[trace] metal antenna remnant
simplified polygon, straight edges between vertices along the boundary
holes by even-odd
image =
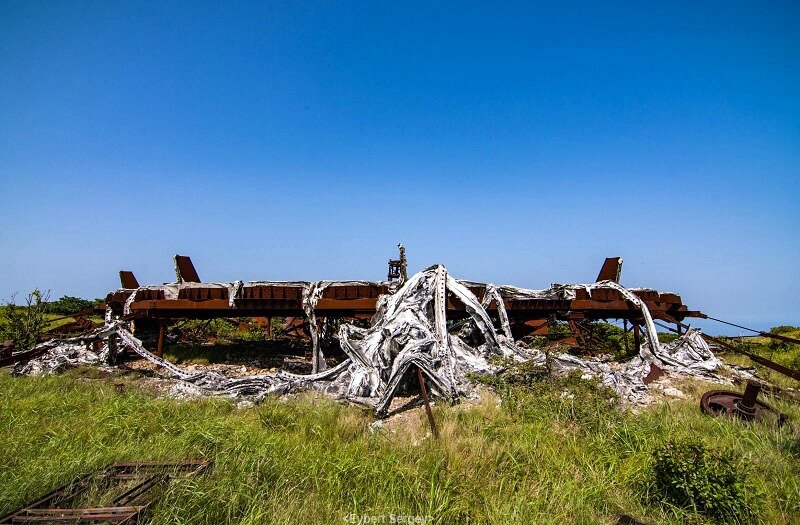
[[[396,279],[401,286],[407,279],[407,261],[405,249],[401,242],[396,246],[398,246],[400,258],[396,260],[390,259],[388,262],[389,268],[388,277],[388,281],[391,282]]]

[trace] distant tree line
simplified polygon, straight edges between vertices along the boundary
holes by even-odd
[[[79,313],[87,309],[96,307],[104,301],[101,299],[90,300],[66,295],[59,299],[48,303],[47,308],[48,313],[67,315]]]

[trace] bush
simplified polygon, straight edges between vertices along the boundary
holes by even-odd
[[[780,335],[790,334],[797,331],[800,331],[800,327],[784,325],[779,326],[775,326],[770,329],[770,333]]]
[[[68,296],[65,295],[59,299],[50,303],[49,306],[49,311],[56,314],[67,315],[76,314],[86,309],[94,307],[96,301],[92,301],[76,297]]]
[[[17,351],[29,350],[36,345],[38,336],[42,333],[47,324],[46,314],[48,305],[47,300],[49,296],[36,289],[27,296],[25,306],[19,306],[15,304],[15,297],[12,297],[11,301],[6,304],[4,315],[5,319],[0,328],[0,340],[10,339],[14,341],[14,346]]]
[[[754,521],[756,513],[754,496],[755,490],[749,486],[745,466],[732,453],[724,451],[710,451],[701,442],[680,442],[670,441],[654,451],[651,478],[653,487],[652,495],[662,501],[678,507],[686,508],[723,522],[746,523]]]

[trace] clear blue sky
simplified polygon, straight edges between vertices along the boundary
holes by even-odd
[[[118,286],[117,270],[132,269],[142,283],[173,280],[172,254],[191,254],[203,280],[383,278],[398,241],[406,244],[412,271],[440,261],[457,277],[540,288],[555,282],[593,281],[604,256],[624,256],[623,284],[677,291],[690,306],[729,320],[760,326],[800,323],[800,11],[795,2],[623,3],[597,8],[596,3],[548,4],[266,2],[243,3],[2,1],[0,11],[0,299],[39,287],[58,295],[100,296]]]

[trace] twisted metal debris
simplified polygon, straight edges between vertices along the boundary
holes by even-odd
[[[397,391],[418,368],[426,378],[433,396],[452,402],[476,392],[470,373],[498,374],[503,370],[492,356],[543,365],[548,358],[554,374],[577,370],[613,389],[624,399],[631,402],[639,401],[647,389],[644,380],[653,365],[674,373],[721,380],[715,373],[721,365],[697,330],[690,330],[670,344],[661,344],[646,304],[630,290],[612,281],[583,285],[554,285],[546,290],[529,290],[515,287],[487,285],[482,303],[468,288],[468,282],[452,278],[443,265],[436,265],[415,274],[393,293],[381,296],[369,328],[342,323],[337,337],[347,359],[328,369],[319,347],[314,308],[326,285],[325,281],[306,287],[303,294],[303,305],[310,322],[314,353],[312,375],[300,375],[281,371],[277,374],[230,378],[216,372],[190,373],[148,351],[121,321],[108,317],[104,327],[76,338],[48,341],[46,355],[18,365],[14,372],[21,374],[47,374],[80,364],[101,364],[108,367],[114,357],[107,342],[99,352],[91,347],[111,338],[161,368],[177,381],[178,388],[209,395],[221,395],[258,401],[269,395],[311,389],[373,407],[378,416],[385,416]],[[559,353],[548,355],[540,349],[528,349],[513,340],[503,298],[574,298],[577,290],[614,289],[640,309],[644,323],[644,340],[638,356],[625,363],[611,363]],[[461,320],[447,320],[447,297],[462,302],[468,316]],[[496,329],[487,309],[496,302],[500,328]],[[234,297],[237,283],[231,286]]]

